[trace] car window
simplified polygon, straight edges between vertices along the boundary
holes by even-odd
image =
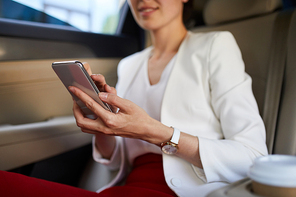
[[[46,23],[67,26],[71,26],[78,30],[87,32],[109,34],[115,34],[119,19],[120,9],[126,0],[54,0],[2,0],[0,3],[0,17],[5,18]]]

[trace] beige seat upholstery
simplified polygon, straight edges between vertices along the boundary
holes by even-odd
[[[271,55],[271,47],[272,47],[274,27],[277,17],[281,12],[281,0],[276,0],[209,0],[206,5],[203,13],[206,26],[192,29],[193,32],[220,31],[229,31],[234,35],[241,50],[245,62],[246,72],[252,77],[253,81],[252,85],[254,94],[257,101],[260,113],[264,120],[266,120],[268,110],[272,107],[268,100],[270,99],[266,90],[269,84],[267,84],[269,75],[268,73]],[[269,153],[272,153],[274,138],[273,128],[275,127],[276,118],[274,121],[264,121],[267,129],[267,144],[269,149]],[[286,111],[281,110],[281,115],[289,117],[292,113],[286,103],[282,103],[282,107],[287,107]],[[282,133],[277,135],[277,137],[281,136],[281,142],[277,140],[277,150],[282,145],[283,141],[289,139],[283,138],[287,134]],[[296,98],[291,92],[283,94],[285,95],[284,99]],[[277,106],[274,114],[277,119]],[[289,91],[290,87],[285,87],[285,91]],[[292,84],[289,78],[287,83]],[[288,124],[279,122],[279,125]],[[284,129],[278,129],[279,133]],[[290,48],[295,47],[290,44]],[[295,131],[291,131],[296,136]],[[289,120],[292,125],[293,121]],[[291,80],[294,77],[290,76]],[[285,119],[281,117],[280,120]],[[285,85],[289,86],[293,85]]]
[[[238,0],[210,0],[206,5],[204,12],[204,18],[207,25],[215,25],[219,24],[252,17],[270,13],[281,6],[281,1],[277,0]]]

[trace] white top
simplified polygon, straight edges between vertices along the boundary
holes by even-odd
[[[133,102],[145,110],[149,116],[159,121],[160,121],[160,114],[163,96],[168,79],[171,71],[175,62],[176,54],[168,64],[163,71],[160,80],[157,84],[151,85],[149,80],[148,73],[148,60],[149,58],[145,60],[134,79],[134,80],[126,94],[125,98]],[[135,139],[127,138],[126,143],[128,158],[131,164],[135,158],[141,155],[148,153],[152,153],[161,154],[161,149],[157,146],[141,140]],[[137,144],[137,146],[134,145]]]

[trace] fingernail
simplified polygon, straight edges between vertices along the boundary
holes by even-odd
[[[101,93],[100,91],[99,96],[101,100],[106,100],[108,95],[108,93],[102,92]]]
[[[71,92],[75,93],[75,88],[71,86],[68,87]]]

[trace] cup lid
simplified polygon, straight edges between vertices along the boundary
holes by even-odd
[[[296,187],[296,156],[286,155],[266,155],[268,156],[263,156],[255,159],[254,163],[251,167],[249,171],[249,177],[253,180],[260,183],[268,185],[276,186],[281,187]]]

